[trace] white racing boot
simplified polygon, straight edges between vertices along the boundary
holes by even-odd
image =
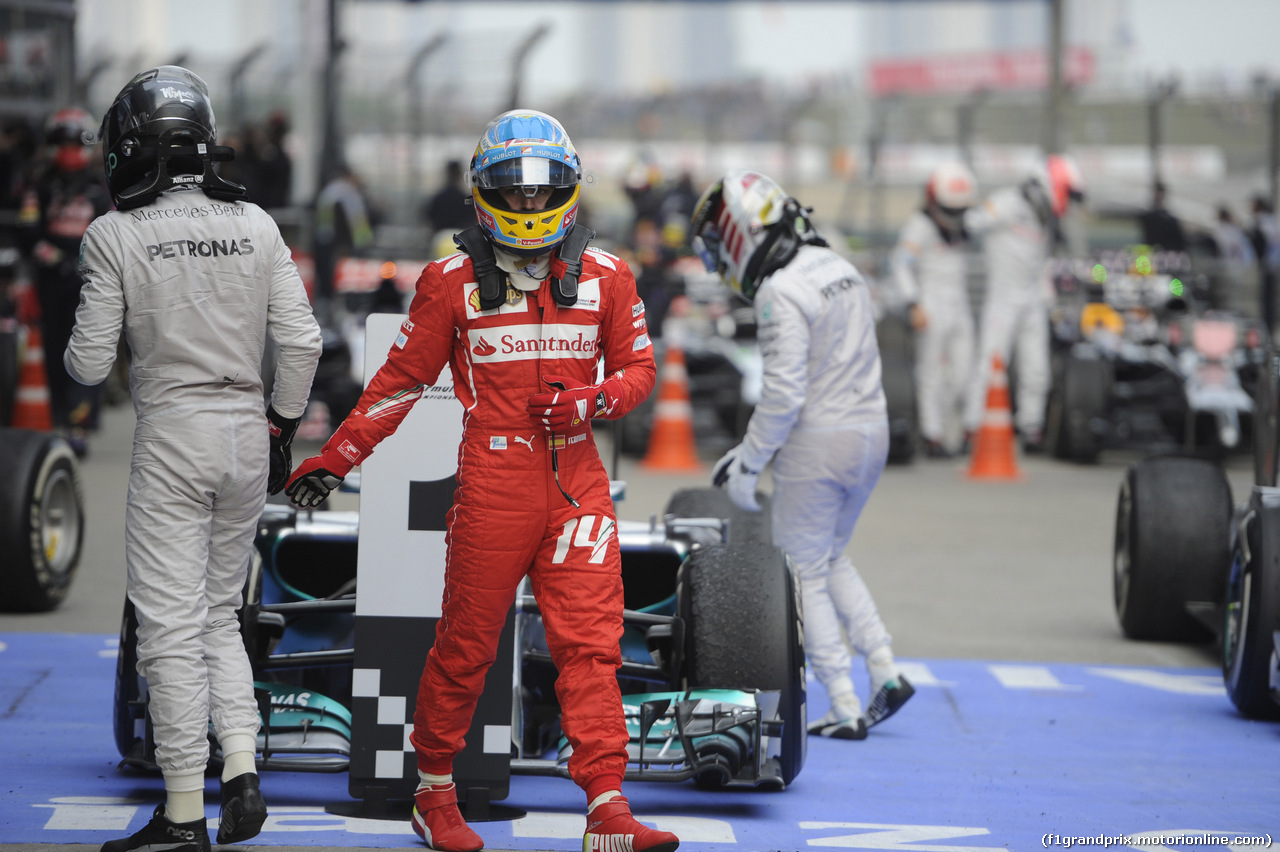
[[[860,700],[852,689],[852,682],[847,682],[848,691],[830,692],[831,707],[822,718],[809,724],[808,733],[836,739],[862,740],[867,737],[867,724],[863,716]]]

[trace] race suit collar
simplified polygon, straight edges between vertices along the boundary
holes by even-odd
[[[550,253],[543,254],[531,259],[515,255],[495,246],[494,251],[496,265],[509,275],[512,286],[521,291],[530,292],[538,290],[550,271]]]

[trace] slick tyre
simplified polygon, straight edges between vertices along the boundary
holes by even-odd
[[[747,512],[735,506],[724,489],[712,487],[682,489],[675,492],[668,501],[664,514],[682,518],[721,518],[729,521],[729,538],[731,542],[753,542],[768,546],[772,544],[769,497],[757,492],[757,499],[761,506],[761,512]]]
[[[46,432],[0,428],[0,555],[0,609],[8,611],[37,612],[55,609],[67,596],[80,561],[85,526],[81,479],[76,455],[64,439]]]
[[[1170,457],[1148,458],[1130,467],[1121,486],[1117,508],[1113,562],[1114,602],[1118,618],[1125,635],[1132,639],[1163,641],[1206,642],[1213,638],[1211,631],[1187,612],[1187,602],[1220,603],[1229,566],[1232,505],[1229,486],[1221,468],[1207,460]]]
[[[146,762],[151,760],[151,755],[146,753],[149,725],[147,719],[146,698],[147,690],[145,681],[137,670],[137,641],[138,620],[132,602],[126,599],[123,610],[117,655],[113,707],[113,732],[118,752],[122,758],[130,760],[141,759]]]
[[[1068,358],[1063,367],[1060,378],[1061,387],[1052,392],[1049,409],[1047,441],[1055,457],[1083,464],[1095,464],[1102,449],[1102,442],[1094,427],[1098,420],[1105,417],[1114,379],[1111,364],[1101,359]]]
[[[892,464],[910,464],[915,457],[919,442],[917,386],[915,380],[915,353],[914,334],[906,317],[889,313],[876,324],[876,333],[882,362],[882,383],[886,398],[890,428],[890,441],[888,462]]]
[[[1280,554],[1280,493],[1277,489],[1254,487],[1240,535],[1235,543],[1226,593],[1222,639],[1224,685],[1233,703],[1242,715],[1252,719],[1271,720],[1280,719],[1280,706],[1272,698],[1270,692],[1271,660],[1274,648],[1274,632],[1280,628],[1280,566],[1276,561]]]
[[[754,543],[733,543],[695,549],[683,563],[677,582],[678,610],[687,627],[682,680],[686,688],[710,688],[779,690],[781,699],[779,709],[783,724],[779,772],[783,784],[790,784],[804,766],[807,738],[805,661],[798,587],[784,554],[776,548]]]
[[[619,444],[619,453],[632,458],[642,458],[647,452],[656,402],[656,392],[616,422],[614,435]]]

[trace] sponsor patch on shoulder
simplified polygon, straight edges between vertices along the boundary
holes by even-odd
[[[407,343],[408,338],[404,331],[401,331],[397,336],[394,342],[395,348],[403,349]]]
[[[651,342],[647,333],[637,336],[633,345],[633,351],[639,351],[649,346]]]
[[[490,450],[506,450],[508,445],[507,444],[507,436],[490,436]]]
[[[573,305],[568,306],[568,308],[581,310],[596,311],[600,310],[600,278],[594,278],[579,281],[577,299]]]
[[[645,306],[643,301],[638,301],[632,308],[633,318],[643,315],[645,312]]]

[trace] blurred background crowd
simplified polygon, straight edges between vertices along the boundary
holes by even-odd
[[[451,234],[472,222],[464,171],[479,132],[495,113],[517,105],[550,112],[570,130],[587,172],[582,215],[603,246],[631,260],[656,334],[670,305],[706,300],[711,283],[688,256],[686,222],[700,191],[728,168],[750,167],[771,175],[812,210],[819,227],[874,282],[889,281],[888,260],[904,222],[921,205],[924,182],[940,163],[959,159],[973,169],[981,195],[1024,181],[1049,152],[1070,153],[1088,185],[1087,200],[1064,223],[1064,256],[1088,260],[1101,252],[1145,243],[1182,256],[1209,282],[1219,306],[1271,321],[1280,241],[1274,218],[1280,168],[1280,66],[1270,43],[1280,11],[1270,0],[904,0],[900,2],[447,2],[443,0],[228,0],[214,5],[158,0],[0,0],[0,273],[8,282],[69,274],[76,224],[68,219],[50,236],[50,205],[66,207],[71,220],[95,215],[100,152],[90,146],[87,169],[68,169],[58,154],[78,119],[90,133],[113,95],[136,71],[165,62],[188,66],[210,83],[223,139],[238,155],[222,169],[280,222],[326,326],[340,331],[369,309],[399,309],[425,261],[452,249]],[[969,273],[975,308],[982,299],[984,267],[976,249]],[[6,287],[0,316],[32,312]]]

